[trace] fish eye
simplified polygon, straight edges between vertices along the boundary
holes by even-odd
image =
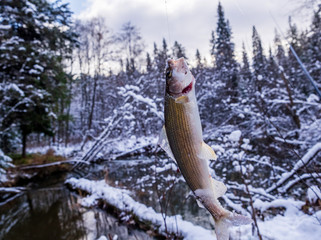
[[[172,71],[168,70],[166,73],[166,79],[168,79],[172,77]]]

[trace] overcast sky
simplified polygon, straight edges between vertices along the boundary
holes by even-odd
[[[216,29],[218,0],[62,0],[65,2],[69,2],[71,10],[75,13],[76,18],[87,19],[96,16],[102,16],[106,18],[107,25],[116,32],[120,29],[122,24],[129,21],[138,27],[145,42],[148,51],[152,51],[154,41],[160,48],[163,36],[171,47],[175,39],[185,47],[188,57],[193,61],[197,47],[200,51],[202,56],[209,57],[209,40],[211,35],[211,31]],[[251,42],[252,26],[255,25],[260,35],[263,42],[265,51],[272,45],[274,36],[274,29],[277,28],[276,22],[285,33],[288,28],[288,16],[293,14],[293,21],[302,29],[307,28],[310,18],[306,14],[302,14],[293,11],[301,0],[221,0],[225,13],[225,17],[229,19],[233,34],[233,40],[235,44],[236,55],[240,57],[242,42],[244,42],[248,52],[251,53]]]

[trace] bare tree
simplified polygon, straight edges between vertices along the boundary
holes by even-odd
[[[127,69],[125,70],[129,71],[128,70],[132,72],[136,71],[140,66],[139,63],[141,59],[139,57],[141,56],[145,46],[138,28],[135,26],[130,23],[132,22],[128,22],[124,24],[123,25],[118,36],[118,39],[121,45],[121,48],[126,59],[125,62],[127,62]]]

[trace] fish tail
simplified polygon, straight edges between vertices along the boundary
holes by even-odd
[[[232,226],[237,226],[244,225],[252,223],[252,219],[248,217],[227,211],[227,213],[220,218],[218,220],[214,218],[215,224],[215,231],[217,239],[218,240],[229,240],[229,228]]]

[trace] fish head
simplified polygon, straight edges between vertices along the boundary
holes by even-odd
[[[193,89],[194,87],[195,79],[188,67],[186,62],[184,58],[180,58],[176,60],[170,59],[167,60],[166,77],[166,92],[172,97],[176,99],[177,98],[188,95]]]

